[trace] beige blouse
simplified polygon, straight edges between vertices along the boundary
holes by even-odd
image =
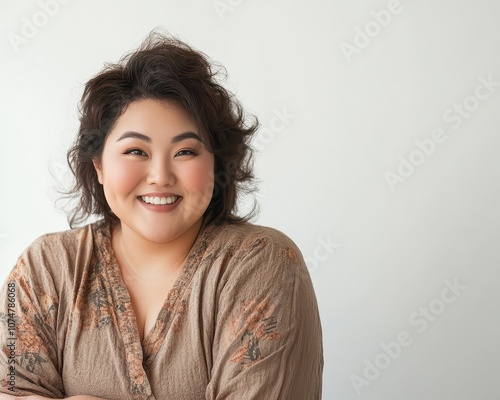
[[[52,398],[62,398],[80,394],[85,394],[111,400],[137,399],[180,400],[264,399],[305,400],[321,399],[323,361],[321,328],[314,290],[302,256],[294,242],[277,230],[248,223],[241,225],[224,224],[203,226],[173,287],[168,294],[154,326],[141,344],[131,300],[112,249],[110,226],[102,220],[84,227],[43,236],[34,242],[19,259],[0,291],[0,392],[21,395],[37,394]]]

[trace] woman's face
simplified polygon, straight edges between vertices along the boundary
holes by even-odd
[[[106,199],[111,209],[120,220],[123,229],[130,229],[143,238],[156,243],[163,243],[180,237],[187,231],[200,226],[202,217],[210,202],[214,187],[214,156],[206,148],[198,134],[196,126],[182,109],[169,102],[146,99],[132,102],[118,120],[106,139],[101,160],[93,160],[99,181],[103,186]]]

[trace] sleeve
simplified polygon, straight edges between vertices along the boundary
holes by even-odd
[[[291,240],[282,234],[276,238],[272,235],[253,239],[232,257],[237,260],[230,269],[219,298],[213,348],[213,365],[211,377],[206,393],[206,400],[319,400],[321,396],[323,363],[322,333],[317,304],[311,280],[301,253]]]
[[[29,248],[20,258],[0,290],[0,392],[17,396],[36,395],[60,399],[64,397],[63,383],[60,374],[56,337],[58,306],[58,298],[52,278],[43,264],[45,259],[41,250],[31,252]]]

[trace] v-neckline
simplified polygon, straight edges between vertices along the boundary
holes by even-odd
[[[166,321],[161,318],[167,316],[175,311],[176,306],[186,289],[187,284],[191,279],[196,269],[193,262],[198,259],[206,247],[206,243],[207,231],[211,231],[214,229],[210,225],[202,224],[193,245],[187,255],[186,260],[174,282],[167,294],[153,326],[148,332],[144,332],[144,337],[142,343],[143,351],[147,357],[151,356],[154,352],[149,350],[157,350],[158,346],[158,339],[157,335],[163,330],[161,325],[166,325]],[[126,304],[132,314],[133,324],[133,337],[139,344],[141,343],[136,315],[133,309],[130,294],[121,274],[121,270],[112,246],[112,224],[107,224],[107,241],[105,247],[109,252],[109,257],[110,263],[109,267],[110,275],[114,280],[112,288],[121,299],[126,300]],[[130,326],[127,326],[126,332],[130,333]],[[162,338],[166,337],[162,334]]]
[[[186,261],[168,293],[152,328],[149,332],[145,333],[142,344],[140,338],[136,315],[132,305],[130,294],[122,278],[121,271],[111,244],[112,223],[107,223],[99,230],[103,237],[96,242],[103,246],[100,253],[104,256],[106,273],[108,277],[116,316],[115,320],[123,340],[132,385],[136,393],[137,389],[145,394],[151,391],[145,369],[151,365],[159,349],[164,342],[174,318],[177,324],[182,322],[179,318],[186,310],[185,303],[182,299],[211,239],[214,235],[214,231],[218,229],[218,225],[203,223],[193,245],[188,254]]]

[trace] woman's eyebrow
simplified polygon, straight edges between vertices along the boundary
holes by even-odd
[[[180,134],[173,137],[171,142],[174,144],[184,140],[192,138],[202,143],[204,143],[203,142],[199,136],[196,133],[192,132],[188,131],[190,132],[185,132]]]
[[[138,132],[132,131],[127,131],[120,136],[117,140],[117,142],[127,138],[135,138],[146,142],[151,144],[151,138],[145,135]],[[175,136],[172,138],[171,143],[175,144],[184,140],[192,138],[199,141],[199,142],[204,143],[196,133],[188,131],[190,132],[185,132]]]
[[[145,142],[150,143],[151,143],[151,138],[143,134],[133,131],[128,131],[124,133],[117,139],[116,143],[117,142],[127,138],[134,138],[145,141]]]

